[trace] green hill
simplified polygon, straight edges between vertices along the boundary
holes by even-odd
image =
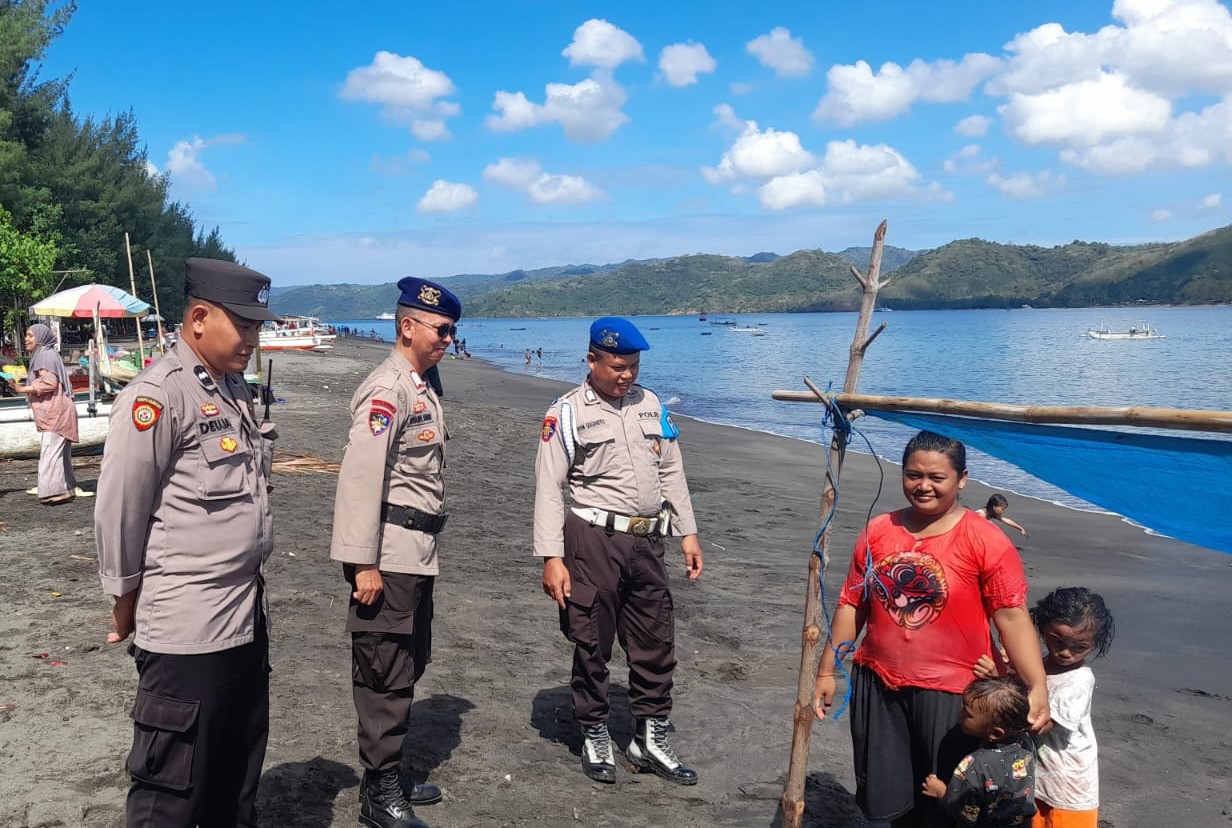
[[[1232,226],[1182,242],[1121,246],[1079,241],[1051,248],[1002,244],[976,239],[957,240],[934,250],[914,251],[886,246],[882,273],[890,276],[878,303],[895,309],[921,309],[1036,306],[1065,307],[1142,303],[1181,304],[1232,302]],[[444,280],[463,300],[468,317],[833,311],[858,308],[861,291],[849,272],[850,263],[865,271],[871,248],[850,248],[836,254],[806,249],[782,257],[768,252],[744,258],[702,254],[608,265],[574,265],[493,275],[465,274]],[[389,285],[320,285],[289,289],[276,295],[272,304],[279,313],[316,315],[334,319],[369,318],[391,309],[395,286]]]

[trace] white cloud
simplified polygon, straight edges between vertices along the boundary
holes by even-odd
[[[1052,144],[1073,147],[1092,147],[1116,138],[1164,132],[1172,115],[1169,101],[1154,94],[1131,87],[1124,76],[1103,73],[1098,79],[1082,81],[1037,94],[1011,93],[1008,103],[999,107],[1008,134],[1029,145]]]
[[[755,38],[746,44],[746,51],[758,59],[761,64],[773,70],[779,76],[804,76],[810,73],[813,63],[813,55],[804,47],[802,38],[793,38],[789,30],[783,27],[776,27],[768,33]]]
[[[522,192],[538,204],[581,204],[603,199],[604,193],[581,177],[545,173],[537,161],[526,158],[501,158],[495,163],[488,165],[483,172],[483,179]]]
[[[466,184],[451,182],[443,180],[436,180],[417,204],[417,210],[422,213],[435,213],[454,212],[472,205],[478,200],[478,193],[474,188]]]
[[[820,170],[810,170],[805,172],[775,177],[760,187],[758,193],[760,202],[766,209],[778,211],[802,207],[821,206],[826,203],[826,192],[825,177]]]
[[[630,119],[620,109],[628,99],[624,89],[612,79],[609,73],[599,70],[592,77],[573,85],[553,83],[546,85],[544,105],[533,103],[521,92],[513,93],[497,91],[492,106],[499,114],[489,115],[486,120],[487,127],[495,132],[510,132],[553,122],[560,123],[570,140],[586,143],[592,143],[605,140]]]
[[[917,59],[905,68],[887,61],[875,75],[870,65],[862,60],[852,65],[834,65],[827,72],[828,91],[819,102],[813,114],[814,120],[835,122],[843,126],[888,120],[906,112],[916,100],[949,103],[967,100],[975,86],[995,72],[1002,65],[998,58],[974,52],[965,56],[958,62],[943,60],[930,63]]]
[[[734,82],[729,85],[729,89],[732,95],[737,96],[741,96],[749,94],[755,89],[755,85],[747,82]]]
[[[725,103],[714,106],[713,111],[717,117],[717,124],[725,128],[739,132],[743,132],[746,126],[745,122],[738,118],[733,107]]]
[[[146,158],[145,162],[146,172],[149,177],[154,178],[160,175],[161,173],[158,167]]]
[[[975,175],[984,175],[1000,167],[1000,161],[995,158],[985,158],[981,156],[982,150],[980,144],[968,144],[943,161],[943,169],[946,173],[970,176]]]
[[[1053,190],[1066,184],[1064,176],[1054,176],[1046,170],[1033,175],[1024,171],[1003,176],[998,173],[991,173],[985,180],[987,185],[1012,199],[1018,200],[1041,197]]]
[[[802,147],[799,137],[793,132],[768,129],[763,133],[754,122],[750,121],[745,123],[745,130],[725,154],[716,168],[702,168],[703,176],[711,183],[720,183],[744,178],[767,179],[801,171],[814,164],[814,157]]]
[[[561,52],[573,66],[586,65],[610,70],[629,60],[644,61],[644,54],[641,46],[636,39],[623,30],[602,19],[590,19],[575,30],[573,42]]]
[[[1222,202],[1222,195],[1218,193],[1206,195],[1201,201],[1200,204],[1200,209],[1214,209],[1219,207]]]
[[[340,94],[343,99],[363,101],[380,105],[383,116],[390,122],[409,127],[419,140],[438,140],[450,137],[445,121],[461,112],[457,103],[442,99],[455,94],[453,82],[442,72],[430,69],[414,57],[379,51],[369,66],[355,68],[349,72]]]
[[[902,195],[910,191],[912,183],[920,178],[919,174],[901,153],[885,144],[871,145],[859,145],[853,140],[829,142],[822,166],[830,189],[843,201],[863,201]]]
[[[1114,22],[1091,34],[1067,31],[1051,22],[1016,37],[1007,45],[1005,71],[985,85],[986,93],[1009,98],[1000,110],[1005,117],[1007,134],[1025,144],[1055,146],[1062,161],[1095,173],[1117,175],[1176,168],[1190,169],[1232,162],[1232,108],[1228,96],[1232,86],[1232,12],[1217,0],[1115,0],[1111,8]],[[1211,93],[1225,98],[1210,104]]]
[[[200,158],[209,147],[242,144],[247,140],[245,134],[231,133],[204,139],[195,135],[191,141],[183,140],[177,142],[169,152],[165,170],[177,183],[186,186],[204,189],[211,189],[216,186],[216,178],[205,166]]]
[[[717,64],[704,45],[691,43],[670,44],[661,51],[659,62],[659,69],[667,83],[671,86],[679,88],[697,83],[699,73],[714,73]]]
[[[969,137],[980,137],[986,135],[992,122],[991,118],[981,115],[971,115],[961,120],[955,125],[954,130],[957,133]]]
[[[1165,223],[1171,221],[1173,215],[1171,211],[1166,209],[1156,209],[1150,215],[1151,221],[1157,223]]]
[[[762,206],[776,211],[802,207],[870,200],[910,194],[920,175],[897,150],[885,145],[862,145],[850,140],[829,142],[822,159],[806,150],[795,133],[771,129],[761,130],[755,122],[747,121],[743,132],[724,155],[717,167],[701,169],[702,175],[709,183],[730,185],[733,194],[744,194],[754,185]],[[735,117],[729,108],[720,112],[720,118]]]

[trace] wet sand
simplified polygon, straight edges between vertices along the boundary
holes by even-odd
[[[807,560],[816,525],[824,462],[822,448],[809,443],[678,418],[707,566],[700,582],[686,582],[677,545],[669,543],[677,611],[676,748],[702,777],[697,787],[683,788],[620,768],[616,786],[599,786],[582,775],[568,692],[570,647],[558,632],[555,606],[540,592],[540,566],[531,556],[532,469],[542,414],[564,383],[506,373],[476,361],[448,360],[442,366],[450,433],[448,474],[450,522],[443,539],[432,664],[417,690],[406,772],[443,786],[447,799],[418,812],[432,826],[774,826],[789,754]],[[1232,557],[1143,533],[1112,516],[1079,513],[1016,495],[1010,514],[1031,531],[1028,540],[1012,532],[1026,562],[1034,599],[1055,586],[1082,584],[1103,593],[1116,617],[1118,634],[1110,656],[1093,664],[1098,683],[1094,721],[1101,746],[1103,825],[1127,828],[1232,824],[1232,672],[1226,627],[1232,619]],[[0,826],[121,826],[135,671],[123,647],[103,645],[109,603],[98,584],[92,534],[92,499],[47,508],[22,491],[35,483],[35,461],[0,462],[0,554],[6,564],[0,599]],[[271,736],[261,790],[262,826],[354,826],[359,775],[344,616],[346,592],[338,566],[328,560],[335,476],[296,472],[275,475],[275,550],[266,571],[273,619]],[[347,403],[358,382],[384,355],[385,347],[344,340],[333,353],[274,355],[279,449],[340,461],[347,427]],[[855,805],[846,721],[815,724],[807,794],[808,826],[864,826]],[[826,596],[833,596],[883,472],[879,513],[902,505],[896,466],[853,453],[844,468]],[[631,734],[620,655],[614,660],[612,728],[619,744]],[[77,459],[77,474],[87,489],[97,480],[97,459]],[[969,485],[967,503],[982,506],[990,490]],[[818,415],[814,407],[796,404],[801,420]]]

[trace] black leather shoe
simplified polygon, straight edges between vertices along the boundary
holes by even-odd
[[[414,806],[429,805],[439,803],[443,798],[443,794],[440,788],[434,784],[424,783],[415,783],[409,786],[404,784],[403,789],[409,802]]]
[[[400,775],[397,767],[382,771],[366,772],[361,783],[358,820],[360,824],[372,828],[430,828],[415,816],[411,803],[407,801],[400,785]]]
[[[695,785],[698,781],[698,776],[696,771],[681,764],[667,739],[670,723],[666,717],[652,717],[637,720],[635,734],[626,751],[626,756],[637,771],[651,771],[663,778],[680,785]]]

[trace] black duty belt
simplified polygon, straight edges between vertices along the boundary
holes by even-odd
[[[383,503],[381,515],[383,521],[406,528],[424,532],[430,534],[436,534],[442,531],[448,519],[448,513],[434,514],[412,508]]]

